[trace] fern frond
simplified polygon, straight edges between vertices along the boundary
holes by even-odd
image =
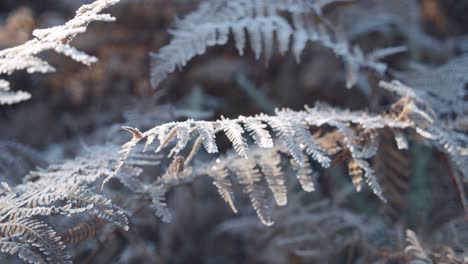
[[[300,146],[295,139],[295,132],[294,128],[287,118],[280,117],[279,118],[275,118],[268,120],[269,124],[276,133],[279,140],[284,143],[292,157],[296,160],[296,162],[302,166],[304,162],[305,158],[304,154]]]
[[[30,218],[34,216],[41,216],[56,215],[58,214],[70,216],[83,213],[84,212],[91,209],[92,205],[87,206],[78,208],[73,208],[69,203],[69,205],[58,207],[53,206],[49,207],[43,207],[43,206],[31,208],[13,208],[8,214],[9,219]]]
[[[301,142],[296,142],[295,136],[300,134],[300,140],[309,145],[307,147],[310,153],[318,155],[321,151],[319,147],[310,142],[308,133],[304,126],[311,127],[320,127],[326,125],[330,125],[339,129],[345,137],[350,139],[350,147],[355,149],[356,155],[364,157],[371,156],[374,151],[374,143],[372,143],[374,138],[370,137],[371,143],[363,148],[359,147],[353,142],[355,137],[354,133],[351,129],[347,128],[350,124],[356,124],[362,126],[366,131],[370,131],[387,127],[399,129],[415,127],[413,123],[409,120],[399,120],[399,117],[395,117],[388,115],[372,115],[362,112],[352,112],[344,110],[339,110],[319,105],[314,108],[306,107],[306,111],[276,110],[276,116],[259,115],[251,117],[238,116],[240,117],[229,121],[251,129],[252,123],[262,124],[262,130],[258,130],[251,134],[260,147],[265,147],[264,142],[268,142],[268,147],[271,137],[265,128],[267,123],[276,132],[277,137],[288,144],[295,154],[297,162],[302,162],[300,151],[302,152]],[[146,140],[146,145],[151,144],[154,135],[158,135],[169,128],[176,134],[179,125],[188,125],[201,136],[203,142],[208,153],[213,153],[217,152],[217,145],[215,141],[216,134],[223,130],[222,125],[224,120],[212,121],[214,122],[188,120],[183,122],[174,122],[167,125],[163,125],[155,127],[145,132],[139,132],[139,137],[132,137],[132,144],[127,143],[123,148],[124,154],[133,149],[141,140]],[[323,159],[321,163],[327,164],[328,159],[323,158],[317,158],[317,162]],[[122,160],[125,161],[126,155],[122,155]],[[159,147],[158,152],[164,148]],[[232,142],[234,146],[236,142]]]
[[[125,230],[129,230],[128,224],[128,220],[124,212],[117,206],[112,204],[111,200],[101,195],[94,194],[87,190],[76,187],[71,187],[69,191],[66,195],[66,200],[70,203],[75,203],[79,207],[85,207],[92,206],[90,213],[94,215],[99,218],[106,220],[120,227]]]
[[[152,205],[151,206],[155,212],[155,215],[162,219],[165,222],[170,222],[172,218],[172,215],[167,207],[166,198],[165,200],[166,189],[164,186],[158,185],[154,185],[156,186],[151,187],[149,191],[150,197],[152,201]]]
[[[196,129],[199,134],[201,138],[203,145],[208,153],[217,153],[218,151],[217,145],[215,141],[215,130],[212,124],[208,122],[204,122],[202,121]]]
[[[208,153],[217,152],[217,145],[215,140],[216,134],[226,130],[226,123],[235,128],[237,132],[228,137],[235,148],[237,148],[240,154],[248,154],[248,148],[241,131],[247,130],[259,147],[269,146],[272,139],[267,129],[269,125],[276,134],[276,138],[284,145],[286,154],[291,155],[300,166],[305,162],[306,153],[324,167],[328,167],[330,163],[330,157],[314,141],[309,129],[316,129],[326,125],[336,128],[343,138],[353,157],[357,159],[368,159],[376,153],[376,136],[372,131],[388,127],[393,129],[414,128],[414,124],[406,115],[412,112],[405,113],[405,118],[394,114],[372,115],[361,112],[352,112],[344,110],[339,110],[323,105],[318,105],[314,108],[306,107],[305,111],[294,111],[286,109],[276,111],[276,116],[259,115],[251,117],[240,116],[236,119],[212,121],[213,122],[188,120],[184,122],[174,122],[155,127],[145,132],[138,132],[137,136],[133,136],[131,141],[125,144],[122,150],[123,154],[113,175],[117,174],[120,168],[125,162],[129,152],[141,141],[146,140],[145,148],[153,143],[155,137],[161,138],[157,151],[161,151],[168,146],[167,139],[176,140],[176,146],[186,145],[187,137],[179,141],[175,136],[182,127],[184,135],[188,129],[197,133],[189,133],[190,137],[198,135]],[[358,137],[353,130],[355,125],[364,129],[366,137],[362,143],[356,141]],[[193,156],[198,150],[196,143],[187,160],[191,160]],[[136,128],[130,131],[137,131]],[[161,133],[165,135],[160,137]]]
[[[160,184],[156,183],[152,185],[147,184],[138,179],[135,175],[130,174],[128,175],[122,174],[118,174],[118,179],[127,187],[134,192],[142,195],[149,198],[152,202],[151,206],[154,211],[156,216],[160,218],[165,222],[170,222],[172,218],[171,214],[167,207],[165,196],[167,189],[164,183]]]
[[[222,119],[220,123],[221,127],[221,128],[225,133],[229,140],[233,143],[233,147],[234,149],[240,156],[247,157],[247,151],[248,145],[247,147],[246,139],[241,135],[244,133],[244,129],[235,121],[224,119],[222,116]]]
[[[78,185],[64,184],[57,184],[35,192],[32,190],[18,197],[16,206],[7,211],[2,213],[3,218],[7,217],[13,219],[24,217],[30,217],[36,215],[47,215],[56,214],[71,215],[84,213],[97,216],[121,227],[126,231],[128,228],[128,220],[124,212],[119,208],[111,203],[111,200],[101,195],[95,194],[89,190]],[[54,206],[59,202],[65,202],[66,206]]]
[[[281,158],[278,152],[274,150],[266,150],[265,155],[261,155],[258,163],[265,178],[268,186],[272,193],[278,206],[283,206],[287,204],[287,190],[285,176],[282,170],[281,165]]]
[[[86,222],[80,223],[72,227],[67,229],[66,231],[59,234],[59,235],[64,242],[69,243],[78,243],[85,240],[95,237],[97,229],[103,225],[103,221],[101,221],[97,218],[92,218],[91,220]]]
[[[273,141],[270,134],[266,129],[267,125],[261,122],[254,120],[247,120],[244,124],[246,131],[248,131],[250,136],[252,137],[257,145],[262,148],[269,148],[273,147]]]
[[[0,219],[11,219],[28,218],[41,215],[45,216],[59,214],[70,216],[77,214],[86,214],[95,216],[113,223],[125,229],[128,229],[128,221],[124,212],[119,208],[112,204],[111,200],[101,195],[95,194],[93,189],[97,182],[101,177],[110,175],[115,164],[118,160],[116,153],[117,149],[111,146],[96,148],[89,148],[90,152],[75,159],[47,167],[38,171],[34,171],[29,174],[29,177],[33,177],[35,181],[28,181],[13,188],[14,198],[7,196],[0,199],[6,206],[0,212]],[[122,170],[120,174],[136,176],[141,172],[140,168],[135,170]]]
[[[319,2],[298,0],[281,1],[273,0],[236,0],[234,1],[207,1],[202,3],[197,10],[187,16],[176,24],[176,28],[171,31],[173,38],[170,43],[158,52],[151,55],[153,65],[151,73],[151,80],[153,87],[157,86],[168,74],[186,65],[194,56],[204,54],[207,48],[218,45],[225,45],[228,41],[231,32],[240,55],[244,54],[247,34],[250,40],[250,46],[258,60],[263,52],[266,62],[268,62],[274,50],[275,36],[279,52],[283,53],[291,49],[298,62],[302,52],[309,41],[318,43],[331,50],[338,56],[344,60],[347,65],[352,65],[353,71],[358,71],[361,67],[370,68],[381,73],[385,71],[386,65],[377,61],[381,56],[366,57],[358,47],[351,48],[345,41],[335,40],[333,33],[324,23],[310,19],[309,14],[321,17],[321,9],[325,5],[336,1]],[[402,50],[392,48],[386,52],[380,52],[379,55],[389,55]],[[285,12],[292,16],[292,24],[280,13]],[[354,85],[356,73],[352,73],[353,78],[348,80],[348,86]]]
[[[367,183],[372,190],[374,194],[378,196],[382,201],[386,202],[386,199],[384,198],[382,189],[375,175],[374,171],[367,161],[366,161],[362,159],[355,159],[355,161],[359,166],[364,173],[365,178]]]
[[[190,126],[186,124],[181,124],[178,128],[176,134],[177,140],[178,140],[176,145],[171,151],[169,155],[170,157],[175,156],[182,150],[186,147],[188,142],[190,138]]]
[[[17,242],[11,241],[5,239],[1,239],[0,242],[0,252],[7,253],[11,255],[13,255],[17,254],[20,259],[28,263],[41,264],[46,264],[47,262],[44,257],[37,253],[33,251],[30,247],[25,244]]]
[[[325,151],[320,148],[314,141],[314,139],[308,128],[300,121],[292,120],[292,125],[295,129],[296,133],[296,140],[305,151],[308,155],[318,162],[325,168],[329,167],[331,161],[325,152]],[[285,114],[291,110],[286,110]]]
[[[132,128],[128,127],[124,127],[123,128],[132,133],[132,140],[126,143],[120,151],[118,152],[122,154],[122,155],[117,164],[115,167],[115,171],[119,171],[123,165],[124,161],[129,157],[131,150],[135,147],[137,143],[141,140],[142,136],[141,132],[137,129]],[[101,189],[108,181],[109,181],[111,176],[107,176],[103,181]],[[149,142],[154,140],[154,136],[149,138],[148,139],[148,143]],[[145,148],[146,150],[146,145]]]
[[[189,182],[202,175],[207,175],[211,177],[221,196],[231,207],[236,212],[229,176],[230,172],[237,176],[238,181],[248,195],[257,214],[264,224],[272,224],[272,219],[268,212],[265,183],[272,193],[277,205],[282,206],[288,202],[285,181],[281,166],[281,155],[287,156],[297,172],[297,178],[304,191],[313,191],[316,174],[311,162],[315,161],[324,168],[341,161],[347,161],[349,173],[358,192],[361,188],[364,179],[375,195],[385,202],[382,188],[369,161],[376,155],[379,144],[379,132],[383,130],[390,131],[399,144],[400,148],[408,146],[403,134],[407,130],[411,130],[436,145],[463,158],[457,162],[466,167],[462,161],[466,157],[465,136],[450,134],[434,125],[429,109],[424,108],[418,98],[414,98],[403,89],[407,94],[392,105],[389,110],[381,114],[370,114],[366,112],[342,110],[323,104],[318,104],[312,108],[306,106],[304,111],[293,111],[289,109],[275,110],[276,115],[268,115],[262,114],[250,117],[240,116],[235,119],[223,119],[215,121],[200,121],[190,120],[165,124],[150,129],[145,132],[139,132],[137,140],[133,137],[132,148],[128,149],[128,144],[124,145],[125,152],[130,151],[141,141],[146,141],[145,146],[154,144],[153,139],[158,138],[160,143],[156,151],[170,150],[170,145],[183,146],[187,140],[195,140],[193,147],[185,160],[181,155],[174,158],[168,170],[152,184],[143,184],[144,188],[129,186],[137,191],[151,196],[158,214],[168,219],[169,215],[164,201],[166,192],[182,182]],[[217,149],[215,137],[219,133],[226,133],[237,152],[201,165],[190,166],[190,162],[199,150],[204,140],[206,151]],[[184,136],[190,131],[189,138],[177,139],[178,128],[183,126]],[[253,142],[257,147],[248,146],[245,131],[253,138]],[[173,174],[173,164],[180,164]],[[121,158],[122,164],[126,162],[125,158]],[[274,135],[270,134],[270,130],[275,131]],[[247,154],[247,159],[241,154]]]
[[[313,170],[311,165],[309,159],[306,157],[302,166],[298,164],[295,160],[291,160],[292,167],[296,172],[296,176],[303,190],[307,192],[311,192],[315,191],[315,186],[314,182],[317,175],[317,173]]]
[[[21,259],[36,263],[70,263],[70,256],[60,236],[55,232],[53,227],[38,219],[49,216],[58,215],[70,216],[81,215],[90,215],[110,222],[128,231],[128,220],[126,214],[109,199],[94,192],[96,183],[101,177],[110,175],[115,164],[118,160],[117,149],[110,146],[96,148],[89,148],[90,152],[80,156],[78,158],[31,172],[24,183],[16,186],[0,197],[0,238],[5,238],[0,241],[0,251],[12,254],[18,253]],[[140,169],[130,170],[126,169],[119,174],[136,176],[142,173]]]
[[[0,51],[0,74],[11,74],[16,71],[21,70],[25,70],[29,73],[33,73],[37,72],[44,73],[56,71],[53,67],[36,55],[43,51],[51,50],[69,57],[74,60],[88,66],[97,61],[96,57],[88,55],[72,47],[68,44],[80,33],[84,33],[91,22],[96,21],[112,22],[116,19],[108,14],[101,14],[101,11],[110,6],[117,4],[121,0],[98,0],[90,4],[84,5],[77,10],[75,17],[67,22],[63,25],[44,29],[37,29],[33,31],[34,38],[21,45],[6,49]],[[0,104],[11,104],[20,102],[30,98],[30,94],[22,91],[14,92],[9,92],[9,83],[5,80],[0,80]]]
[[[268,205],[265,197],[266,193],[263,187],[260,183],[261,179],[261,175],[260,171],[257,166],[256,162],[248,159],[243,162],[234,163],[231,169],[237,174],[238,178],[240,184],[245,185],[244,191],[248,194],[251,201],[252,206],[256,212],[259,218],[264,225],[269,226],[274,223],[271,218],[270,214],[268,212]]]
[[[212,176],[213,180],[213,184],[217,187],[218,191],[219,194],[224,201],[229,204],[230,207],[233,212],[237,213],[238,211],[234,203],[234,197],[232,189],[232,183],[230,179],[228,178],[229,174],[229,173],[228,169],[224,166],[220,164],[216,165],[215,165],[211,168],[211,172],[210,175]]]
[[[70,256],[60,238],[50,226],[43,222],[30,219],[24,218],[22,219],[18,219],[8,222],[0,223],[0,234],[2,237],[6,237],[19,239],[25,243],[37,248],[44,254],[47,261],[55,263],[70,263]]]

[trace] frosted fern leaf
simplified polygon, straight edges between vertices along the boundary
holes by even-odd
[[[45,261],[43,262],[64,263],[71,263],[69,253],[66,251],[65,246],[56,233],[50,226],[40,221],[25,218],[21,219],[0,223],[0,231],[4,237],[19,239],[22,243],[30,245],[42,252],[43,256],[38,262]],[[18,246],[18,252],[30,255],[30,253],[26,251],[19,251],[20,249]],[[37,258],[37,255],[27,256],[28,258],[32,257]]]
[[[233,212],[237,213],[238,211],[234,203],[234,197],[232,189],[232,183],[228,177],[229,176],[229,172],[225,166],[221,165],[214,165],[212,168],[212,173],[209,173],[212,175],[213,179],[213,183],[217,188],[220,195],[225,202],[228,203],[231,208]]]
[[[223,118],[222,117],[221,126],[229,140],[233,143],[233,147],[234,149],[240,156],[247,157],[247,150],[248,146],[247,145],[246,140],[242,135],[244,132],[244,130],[241,125],[240,125],[235,121],[227,120]]]
[[[421,105],[419,99],[412,97],[408,91],[386,111],[381,114],[370,114],[366,112],[342,110],[320,103],[314,107],[307,107],[302,111],[293,111],[289,109],[275,110],[276,115],[266,115],[262,114],[250,117],[240,116],[235,119],[224,119],[213,121],[200,121],[190,120],[159,125],[144,132],[135,133],[136,129],[130,130],[134,136],[130,142],[134,148],[140,141],[146,141],[146,146],[151,145],[156,137],[160,139],[159,152],[170,148],[169,144],[188,146],[185,136],[183,140],[177,138],[178,129],[182,129],[184,136],[189,130],[189,141],[194,140],[192,148],[186,159],[180,156],[175,157],[170,165],[181,158],[183,165],[177,174],[166,172],[156,183],[159,189],[155,203],[155,207],[167,210],[161,203],[166,192],[182,182],[192,181],[202,175],[210,176],[220,195],[231,207],[235,213],[232,183],[236,180],[228,176],[235,175],[243,190],[249,196],[252,206],[263,223],[268,225],[274,222],[268,213],[270,204],[267,199],[271,193],[277,205],[282,206],[288,202],[286,183],[281,165],[281,156],[287,156],[297,172],[297,178],[304,191],[314,191],[314,180],[317,176],[312,164],[316,162],[323,167],[345,160],[348,162],[348,169],[357,190],[361,190],[364,179],[376,196],[385,201],[381,187],[368,161],[375,156],[381,130],[392,131],[395,138],[404,138],[403,133],[407,130],[411,130],[435,144],[446,148],[447,152],[455,153],[462,157],[468,153],[461,142],[467,142],[462,135],[447,135],[445,131],[434,126],[429,115]],[[210,162],[190,166],[190,162],[204,144],[206,152],[217,147],[215,138],[218,133],[226,134],[236,152]],[[130,151],[128,145],[124,145],[125,152]],[[463,159],[459,159],[457,164],[463,164]],[[251,142],[258,147],[248,146]],[[235,147],[242,143],[242,148]],[[120,162],[125,163],[125,157]],[[276,133],[270,134],[271,129]]]
[[[287,204],[287,188],[285,184],[285,177],[281,167],[281,158],[279,154],[275,151],[266,151],[266,154],[261,156],[259,160],[259,165],[269,187],[273,195],[278,206],[283,206]]]
[[[383,192],[381,187],[379,183],[378,182],[373,169],[372,169],[367,161],[360,159],[356,159],[355,161],[359,166],[364,173],[365,178],[367,183],[374,193],[376,195],[383,201],[385,202],[386,200],[383,195]]]
[[[296,161],[295,160],[291,160],[292,167],[294,168],[296,172],[296,176],[303,190],[307,192],[311,192],[315,191],[315,186],[314,181],[317,175],[312,168],[310,162],[307,157],[305,161],[304,159],[304,163],[302,166],[298,165]]]
[[[37,56],[41,52],[51,50],[64,55],[76,61],[88,66],[97,61],[96,57],[88,55],[70,46],[69,43],[75,38],[77,34],[84,33],[91,22],[96,21],[112,22],[116,19],[108,14],[101,14],[102,10],[119,2],[121,0],[98,0],[90,4],[84,5],[77,10],[75,17],[70,20],[63,25],[44,29],[37,29],[33,31],[34,38],[21,45],[14,47],[5,49],[0,51],[0,74],[11,74],[16,71],[25,70],[29,73],[44,73],[56,71],[53,67]],[[0,104],[14,104],[26,100],[30,98],[30,94],[24,91],[10,92],[9,84],[6,80],[0,79]]]
[[[22,243],[10,241],[4,238],[0,240],[0,252],[7,253],[11,255],[13,255],[17,254],[20,259],[28,263],[44,264],[48,264],[47,263],[44,257],[39,254],[35,252],[27,245]]]
[[[198,132],[201,137],[203,144],[205,148],[208,153],[217,153],[218,151],[217,145],[215,141],[215,131],[211,123],[204,122],[200,124],[200,125],[197,129]]]
[[[175,29],[171,31],[173,38],[169,44],[156,53],[151,54],[152,60],[151,80],[153,87],[157,87],[160,82],[170,73],[186,65],[194,56],[204,54],[207,48],[218,45],[225,45],[228,41],[231,32],[239,55],[244,55],[248,35],[250,46],[257,60],[263,54],[267,63],[270,59],[277,43],[279,53],[283,54],[290,48],[298,61],[308,42],[316,42],[332,51],[346,63],[352,71],[351,77],[348,81],[348,86],[352,86],[356,81],[356,73],[361,68],[370,68],[382,74],[386,69],[386,65],[378,61],[383,56],[367,56],[357,47],[352,48],[342,40],[338,41],[334,35],[333,29],[321,21],[322,14],[321,9],[326,5],[337,1],[315,1],[293,0],[286,1],[268,0],[213,0],[203,2],[198,9],[176,23]],[[391,48],[386,52],[382,52],[379,54],[391,55],[402,51],[402,49]],[[282,13],[292,14],[292,25]],[[309,14],[316,15],[319,19],[310,19]]]
[[[189,126],[186,124],[181,124],[178,128],[176,134],[178,141],[176,145],[171,151],[169,155],[170,156],[172,157],[177,155],[179,152],[185,148],[190,138],[190,126]]]
[[[259,147],[264,148],[269,148],[273,147],[273,141],[269,132],[266,130],[267,126],[266,124],[253,120],[252,121],[248,121],[244,123],[245,128],[249,133],[251,137],[255,140],[255,142]]]
[[[246,160],[246,162],[237,163],[233,164],[233,169],[236,173],[238,177],[239,183],[245,186],[244,190],[248,195],[251,201],[252,206],[256,212],[259,218],[264,225],[269,226],[273,224],[270,214],[268,212],[268,206],[265,197],[266,193],[263,187],[260,183],[261,179],[261,174],[255,162],[251,160]]]
[[[302,166],[305,158],[304,154],[301,148],[297,143],[295,139],[295,133],[294,129],[288,120],[284,118],[280,117],[281,118],[270,119],[269,122],[270,126],[275,130],[278,137],[286,146],[289,152],[296,161]]]

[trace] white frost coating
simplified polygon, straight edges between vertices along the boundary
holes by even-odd
[[[290,49],[299,63],[301,53],[309,42],[316,42],[333,52],[344,61],[349,71],[347,82],[348,87],[353,86],[357,80],[359,69],[368,68],[380,73],[386,72],[386,65],[378,60],[384,57],[405,51],[404,47],[395,47],[380,49],[368,55],[364,54],[360,49],[347,43],[345,39],[338,40],[335,31],[323,23],[309,18],[307,14],[321,15],[321,10],[324,6],[336,2],[344,2],[339,0],[327,0],[323,1],[311,0],[210,0],[202,3],[198,9],[177,22],[174,29],[169,32],[174,36],[170,43],[151,55],[152,59],[151,82],[154,88],[172,72],[183,67],[196,56],[204,54],[209,47],[226,44],[231,34],[239,54],[243,56],[248,37],[255,58],[259,59],[262,55],[267,63],[270,59],[274,50],[278,49],[279,53],[283,54]],[[292,15],[292,24],[283,14],[285,13]]]
[[[36,56],[40,52],[48,50],[53,50],[81,63],[87,65],[97,62],[97,58],[80,51],[70,46],[69,43],[75,38],[77,34],[85,32],[90,22],[97,21],[112,22],[116,19],[108,14],[99,14],[102,10],[119,2],[121,0],[98,0],[90,4],[84,5],[77,10],[75,17],[67,22],[63,25],[44,29],[37,29],[33,31],[34,38],[18,46],[6,49],[0,51],[0,74],[11,74],[16,71],[21,70],[25,70],[29,73],[45,73],[55,71],[55,68],[50,65],[45,61]],[[22,91],[13,92],[8,90],[10,87],[7,81],[0,79],[0,105],[5,104],[14,104],[28,99],[32,96],[29,93]]]

